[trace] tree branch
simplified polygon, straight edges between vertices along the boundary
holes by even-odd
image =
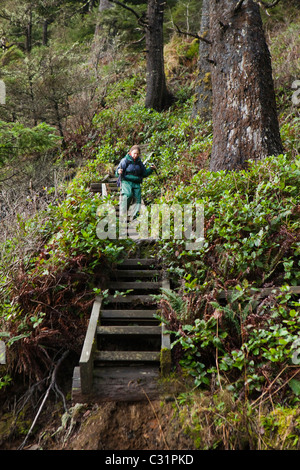
[[[178,25],[174,23],[174,25],[176,28],[178,33],[181,34],[190,36],[203,41],[208,44],[212,44],[212,42],[206,38],[202,35],[203,36],[196,34],[198,33],[191,33],[184,31],[180,30],[179,26]]]
[[[265,8],[267,9],[275,7],[281,0],[276,0],[272,3],[270,4],[267,2],[263,0],[260,0],[259,4],[260,2],[264,7]]]
[[[132,13],[134,14],[134,15],[137,19],[139,23],[146,27],[148,27],[148,26],[147,22],[143,19],[143,15],[141,16],[133,9],[125,4],[117,0],[109,0],[110,2],[120,6],[126,9]]]
[[[239,0],[237,4],[234,9],[234,14],[236,14],[240,9],[244,1],[245,0]]]

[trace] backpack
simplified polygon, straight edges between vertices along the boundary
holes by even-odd
[[[121,181],[122,177],[121,179],[122,174],[121,176],[120,174],[117,180],[117,187],[120,188],[121,186]],[[125,167],[123,171],[123,174],[124,175],[128,166],[131,162],[126,159],[126,163]],[[141,169],[143,169],[141,163],[142,163],[139,159],[138,164],[140,165]]]

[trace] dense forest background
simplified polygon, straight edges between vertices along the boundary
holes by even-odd
[[[173,333],[173,373],[164,388],[174,402],[172,417],[176,416],[182,432],[196,449],[299,449],[299,408],[300,382],[298,362],[299,334],[299,299],[289,288],[300,285],[299,204],[300,146],[299,83],[299,1],[262,2],[259,7],[265,39],[270,50],[279,134],[278,152],[254,157],[231,171],[211,164],[218,129],[215,124],[219,117],[208,108],[199,108],[200,101],[231,104],[239,94],[231,91],[218,97],[212,93],[219,80],[205,67],[212,65],[202,13],[209,2],[194,0],[169,0],[163,5],[159,0],[161,25],[155,50],[162,46],[163,56],[152,66],[164,71],[158,82],[149,72],[149,53],[153,44],[146,25],[150,18],[149,2],[134,0],[130,2],[38,0],[0,0],[0,77],[6,88],[5,104],[0,105],[0,251],[0,339],[6,344],[7,366],[0,366],[0,447],[13,439],[20,443],[28,431],[40,399],[50,381],[53,368],[65,352],[69,352],[62,380],[67,391],[69,375],[80,354],[94,295],[104,289],[106,275],[126,252],[136,250],[133,240],[101,240],[96,236],[97,210],[102,196],[89,192],[90,184],[111,172],[133,143],[142,144],[144,158],[151,154],[159,170],[142,184],[145,203],[204,204],[205,242],[199,251],[187,251],[183,240],[160,240],[156,251],[170,275],[172,290],[161,294],[159,315]],[[239,9],[255,2],[225,1]],[[260,288],[270,288],[269,295],[262,299],[257,295]],[[225,304],[220,299],[220,293],[234,292]],[[243,124],[233,117],[234,129],[243,129]],[[57,420],[67,410],[57,408]],[[57,392],[52,399],[61,402],[61,395]],[[166,403],[161,412],[172,413]],[[42,435],[38,426],[32,437]],[[221,28],[225,35],[228,24],[222,23]],[[245,103],[233,106],[240,111]],[[159,88],[160,94],[148,93]]]

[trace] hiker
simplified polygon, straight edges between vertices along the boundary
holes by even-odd
[[[150,175],[156,167],[153,164],[147,169],[141,160],[140,155],[140,148],[138,145],[134,145],[129,151],[127,155],[122,159],[117,168],[116,172],[116,176],[119,176],[121,183],[121,194],[120,213],[123,215],[126,209],[128,211],[131,202],[135,201],[135,207],[133,213],[133,219],[137,218],[139,214],[141,203],[141,184],[144,178]]]

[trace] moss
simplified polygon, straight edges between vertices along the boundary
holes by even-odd
[[[1,416],[0,421],[0,445],[9,440],[10,440],[12,435],[19,436],[23,436],[27,434],[29,430],[31,425],[31,421],[25,418],[26,410],[24,409],[19,413],[17,417],[14,413],[6,413]]]
[[[169,374],[171,370],[172,361],[171,360],[171,350],[167,348],[162,348],[160,354],[160,360],[161,372],[163,376],[165,376]]]
[[[204,83],[209,84],[211,83],[211,73],[209,72],[207,72],[204,77],[203,79]]]
[[[279,407],[273,410],[262,418],[263,431],[264,435],[263,439],[269,449],[279,450],[283,449],[288,450],[299,449],[300,447],[299,439],[300,429],[300,413],[298,409]]]
[[[194,39],[190,45],[186,53],[186,58],[191,60],[196,57],[198,56],[199,50],[199,41],[198,39]]]

